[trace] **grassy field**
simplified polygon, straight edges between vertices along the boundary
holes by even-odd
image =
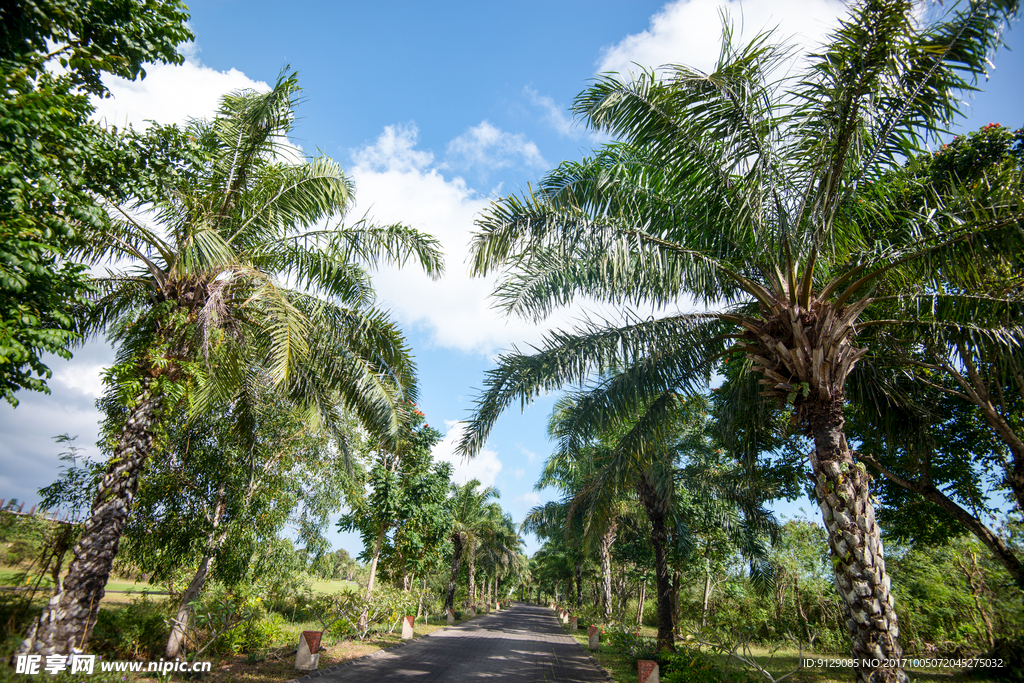
[[[794,683],[853,683],[853,669],[836,667],[801,667],[802,659],[820,659],[833,662],[844,659],[843,655],[814,653],[795,649],[752,647],[746,655],[766,670],[776,679],[796,670],[794,674],[784,680]],[[631,683],[637,679],[637,669],[629,659],[602,642],[601,650],[591,653],[596,661],[609,672],[613,680],[619,683]],[[975,683],[996,683],[994,679],[980,678],[965,679],[959,669],[910,667],[905,670],[915,682],[937,681],[951,682],[969,680]],[[718,662],[728,671],[743,671],[743,666],[723,655],[715,655]],[[585,627],[571,635],[585,648],[589,645]],[[642,636],[656,637],[656,629],[645,626],[640,629]],[[766,683],[768,679],[752,668],[745,668],[757,679]]]

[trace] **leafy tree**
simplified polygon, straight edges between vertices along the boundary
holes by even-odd
[[[425,424],[423,413],[411,406],[406,431],[394,446],[379,445],[372,455],[372,464],[365,483],[366,492],[349,496],[349,511],[338,520],[339,531],[360,531],[364,549],[360,559],[369,562],[369,574],[364,601],[363,624],[374,590],[379,561],[386,563],[393,576],[401,577],[404,591],[410,588],[413,575],[427,566],[451,529],[451,518],[446,503],[451,471],[450,463],[433,463],[431,450],[442,438],[441,433]]]
[[[113,451],[62,589],[33,627],[22,650],[58,654],[85,645],[144,467],[168,410],[188,396],[194,415],[232,401],[241,438],[253,433],[255,380],[246,376],[265,368],[270,383],[329,427],[336,420],[339,405],[349,408],[370,433],[384,440],[397,435],[404,411],[402,397],[415,398],[414,366],[400,332],[383,314],[371,307],[373,295],[365,265],[417,259],[431,276],[440,274],[442,264],[436,241],[401,225],[375,226],[362,222],[349,226],[308,229],[345,211],[351,200],[351,183],[330,158],[289,160],[286,138],[291,126],[298,87],[295,75],[282,75],[269,93],[241,92],[226,96],[212,122],[194,122],[185,135],[172,128],[152,128],[145,138],[148,144],[194,139],[201,155],[150,175],[131,203],[110,208],[121,217],[77,252],[94,262],[116,259],[127,268],[93,281],[98,293],[94,312],[82,332],[106,330],[120,343],[117,366],[107,376],[127,408],[123,431]],[[135,214],[150,206],[162,230],[153,230]],[[286,278],[314,293],[289,290],[277,284]]]
[[[5,245],[0,254],[0,391],[7,402],[17,406],[16,390],[46,391],[50,371],[40,358],[45,351],[69,358],[72,346],[81,339],[68,309],[87,304],[87,269],[68,259],[69,251],[89,233],[101,231],[106,221],[101,199],[123,196],[124,190],[135,182],[131,169],[145,160],[131,157],[115,131],[107,131],[88,119],[94,109],[88,97],[108,94],[100,78],[106,73],[132,80],[145,76],[144,62],[182,63],[176,47],[193,36],[186,26],[186,6],[177,0],[107,2],[102,0],[20,0],[0,7],[0,71],[3,75],[3,95],[0,101],[0,244]],[[63,68],[59,72],[45,67],[50,60],[57,60]]]
[[[586,415],[590,429],[673,392],[696,392],[724,354],[745,362],[751,376],[749,400],[792,405],[793,419],[815,443],[809,459],[834,561],[836,582],[855,659],[898,662],[903,649],[864,466],[856,462],[843,431],[847,376],[871,348],[858,344],[855,334],[866,326],[894,324],[873,286],[929,301],[936,290],[900,290],[900,285],[936,282],[944,271],[959,269],[963,280],[978,276],[978,250],[1001,253],[1019,246],[1012,188],[998,187],[918,216],[896,211],[882,179],[954,120],[960,96],[983,74],[1005,21],[1016,15],[1017,3],[976,2],[918,21],[914,4],[903,0],[865,0],[852,5],[850,13],[799,73],[780,74],[791,53],[762,35],[741,47],[726,33],[718,63],[710,74],[680,65],[627,78],[606,74],[575,99],[574,110],[590,127],[618,138],[581,162],[565,162],[546,177],[537,191],[496,201],[479,221],[473,247],[475,273],[503,272],[495,293],[507,312],[538,318],[581,294],[616,305],[643,301],[670,307],[692,298],[715,309],[646,319],[626,312],[622,321],[597,322],[550,335],[534,354],[504,354],[487,378],[485,391],[459,449],[468,455],[478,451],[497,417],[511,403],[566,384],[580,384],[613,366],[625,369]],[[856,669],[859,681],[907,680],[899,668]],[[1007,332],[1004,321],[970,319],[982,327]],[[876,227],[892,213],[884,231]],[[959,323],[969,322],[961,306]]]

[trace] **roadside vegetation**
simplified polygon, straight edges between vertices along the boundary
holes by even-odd
[[[116,363],[105,372],[99,461],[87,460],[71,435],[54,435],[63,463],[36,509],[0,501],[0,656],[57,656],[83,649],[109,659],[212,661],[207,680],[269,682],[291,678],[301,632],[321,633],[321,669],[399,643],[402,618],[413,615],[419,635],[514,599],[564,607],[603,634],[598,660],[620,681],[635,680],[637,660],[657,660],[665,683],[792,681],[1024,680],[1024,130],[993,123],[949,141],[963,95],[980,87],[1001,33],[1019,12],[1015,1],[915,5],[903,0],[857,1],[823,47],[800,58],[771,31],[741,43],[724,15],[720,56],[711,74],[682,65],[600,76],[575,98],[573,115],[607,144],[551,170],[532,191],[493,200],[472,234],[472,272],[497,276],[494,298],[507,314],[538,321],[583,296],[617,313],[551,334],[529,353],[507,351],[488,373],[458,449],[475,456],[504,410],[561,391],[548,424],[552,448],[536,489],[558,493],[516,524],[493,487],[452,481],[452,467],[432,457],[442,436],[419,408],[415,356],[400,328],[376,303],[371,272],[383,265],[417,268],[437,279],[446,269],[439,241],[407,225],[345,220],[356,190],[337,161],[306,155],[288,140],[301,99],[299,75],[285,68],[268,92],[227,92],[212,119],[118,131],[90,121],[90,96],[105,96],[104,73],[136,79],[146,62],[181,63],[177,46],[189,37],[187,8],[176,0],[120,2],[114,12],[102,0],[26,0],[0,12],[4,93],[0,126],[0,393],[14,407],[18,391],[46,391],[45,352],[66,356],[93,334],[116,345]],[[778,518],[771,503],[807,495],[819,508],[802,519]],[[362,538],[358,555],[330,547],[331,523]],[[929,666],[931,660],[977,660],[998,666]],[[521,552],[527,531],[544,543],[530,559]]]

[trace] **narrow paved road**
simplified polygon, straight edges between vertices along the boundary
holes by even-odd
[[[420,683],[448,683],[497,679],[511,683],[606,683],[605,673],[588,656],[584,649],[564,631],[553,612],[546,608],[515,602],[512,608],[481,616],[459,625],[427,635],[378,655],[363,658],[300,678],[303,683],[313,680],[332,683],[389,683],[409,681]]]

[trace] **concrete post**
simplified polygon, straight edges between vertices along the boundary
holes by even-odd
[[[296,653],[295,669],[305,671],[314,671],[318,669],[320,645],[322,632],[310,631],[303,631],[300,636],[297,654]]]
[[[565,610],[561,610],[561,620],[563,624],[568,624],[569,620],[569,612]]]
[[[600,627],[596,625],[591,625],[588,629],[588,648],[592,651],[596,651],[599,649],[600,631]]]
[[[638,665],[639,683],[660,683],[660,671],[659,666],[656,662],[649,660],[639,660]]]
[[[415,617],[411,615],[407,615],[403,618],[402,625],[402,632],[401,636],[402,640],[408,640],[414,638],[414,628],[413,626]]]
[[[570,632],[574,632],[578,630],[578,616],[571,616],[569,628]]]
[[[447,624],[450,626],[454,624],[455,620],[455,616],[454,609],[450,608],[447,611]]]
[[[476,616],[476,613],[474,608],[472,605],[467,608],[466,612],[467,618],[472,618]]]

